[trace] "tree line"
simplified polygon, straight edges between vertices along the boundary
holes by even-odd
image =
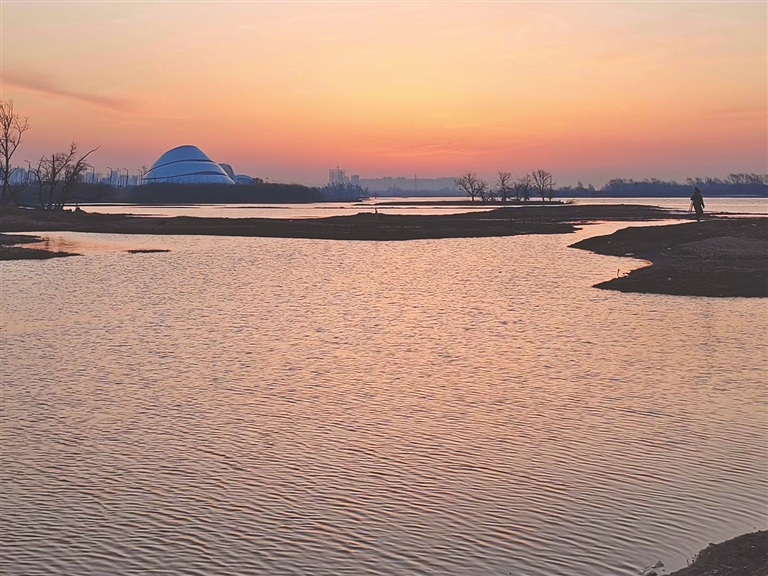
[[[108,184],[84,184],[84,176],[93,168],[88,159],[99,147],[80,153],[77,144],[73,142],[66,151],[42,156],[33,164],[28,161],[27,178],[14,180],[13,176],[18,168],[13,166],[13,158],[30,127],[28,118],[16,114],[12,100],[0,100],[0,179],[2,183],[2,207],[12,204],[19,205],[22,194],[25,201],[31,201],[44,210],[61,210],[67,204],[97,200],[138,202],[167,201],[171,197],[187,202],[196,200],[183,198],[185,189],[202,203],[214,189],[195,185],[193,190],[180,185],[175,189],[147,189],[142,192],[135,189],[119,193]],[[499,171],[497,180],[492,182],[482,179],[474,172],[468,171],[453,180],[457,188],[462,191],[474,202],[526,202],[536,195],[551,202],[556,194],[562,197],[642,197],[689,196],[693,187],[698,187],[708,196],[726,195],[768,196],[768,174],[733,173],[724,178],[688,178],[685,183],[655,179],[639,180],[616,178],[609,181],[599,190],[590,184],[585,187],[580,181],[576,187],[566,186],[557,188],[551,173],[542,169],[538,169],[514,179],[510,172]],[[281,201],[311,202],[343,195],[361,197],[366,191],[358,186],[353,190],[327,190],[295,185],[270,185],[256,179],[247,190],[230,191],[218,190],[214,201],[222,201],[222,195],[236,197],[241,201]],[[257,191],[258,200],[243,200],[246,196]]]
[[[551,202],[555,193],[555,184],[552,174],[542,169],[538,169],[526,174],[519,178],[513,180],[512,173],[500,171],[496,182],[489,182],[478,177],[476,173],[469,171],[454,179],[456,186],[470,197],[473,202],[478,199],[482,202],[492,202],[499,201],[506,203],[513,200],[516,202],[529,201],[532,194],[538,194],[543,202],[546,198]]]
[[[78,145],[73,142],[66,151],[43,156],[34,164],[28,162],[27,177],[19,182],[14,182],[13,176],[19,167],[12,164],[13,157],[30,127],[28,117],[22,117],[14,111],[14,104],[12,100],[0,100],[0,177],[2,181],[2,196],[0,203],[4,207],[12,202],[19,206],[19,195],[32,185],[36,190],[37,201],[41,209],[60,210],[68,203],[76,201],[93,200],[106,193],[107,187],[96,187],[94,198],[82,198],[77,195],[84,176],[92,167],[88,161],[89,156],[98,150],[98,147],[81,154],[78,153]]]
[[[725,178],[687,178],[683,184],[674,180],[668,181],[652,178],[640,180],[617,178],[609,180],[605,185],[598,189],[591,184],[584,185],[579,181],[575,187],[569,185],[556,187],[551,173],[544,170],[536,170],[514,180],[509,172],[498,172],[498,177],[494,183],[481,179],[473,172],[467,172],[454,179],[456,187],[467,195],[472,201],[489,202],[500,201],[504,203],[511,201],[524,202],[537,195],[543,200],[551,201],[555,195],[562,198],[635,197],[690,197],[693,188],[698,187],[707,196],[751,196],[764,197],[768,196],[768,174],[746,173],[731,173]]]
[[[562,188],[558,191],[562,196],[589,197],[676,197],[690,196],[692,189],[697,186],[705,195],[712,196],[740,195],[745,196],[768,196],[768,174],[742,173],[732,173],[723,179],[710,177],[700,178],[687,178],[684,183],[672,180],[666,181],[654,178],[639,180],[617,178],[609,180],[603,187],[597,190],[591,185],[586,188],[580,183],[574,188],[570,187]]]
[[[101,201],[134,203],[139,204],[220,203],[224,204],[231,203],[243,204],[252,203],[304,203],[317,202],[323,199],[320,190],[297,184],[269,183],[261,181],[242,185],[236,185],[216,183],[151,183],[129,188],[112,189]]]

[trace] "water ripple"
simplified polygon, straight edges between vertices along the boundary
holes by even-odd
[[[766,304],[754,300],[686,298],[601,292],[588,287],[616,272],[617,259],[566,249],[575,238],[553,236],[383,243],[267,239],[146,237],[142,242],[173,249],[157,258],[130,258],[112,251],[41,263],[3,263],[3,285],[19,287],[2,300],[0,503],[0,573],[5,574],[413,574],[630,575],[659,558],[672,571],[704,545],[768,524],[766,444]]]

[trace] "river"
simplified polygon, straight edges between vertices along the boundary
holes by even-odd
[[[429,202],[444,201],[448,203],[465,200],[467,197],[383,197],[367,199],[359,202],[329,202],[298,204],[233,204],[171,205],[101,204],[84,205],[86,211],[104,213],[128,213],[168,217],[181,216],[243,218],[248,217],[273,218],[312,218],[348,215],[376,210],[386,214],[404,214],[435,215],[452,214],[470,211],[484,211],[499,208],[501,204],[485,204],[478,201],[475,206],[428,205]],[[717,197],[706,199],[706,211],[710,213],[768,215],[768,198]],[[560,201],[581,204],[634,204],[655,206],[686,212],[691,204],[688,198],[564,198]],[[387,204],[397,201],[398,205]]]
[[[662,559],[668,571],[681,567],[702,547],[768,525],[768,393],[766,389],[768,316],[764,299],[678,297],[597,291],[589,286],[642,264],[632,259],[600,256],[566,247],[581,238],[615,230],[624,224],[597,224],[574,234],[396,242],[352,242],[297,239],[129,236],[62,233],[56,236],[85,255],[46,261],[3,261],[1,315],[0,573],[5,574],[248,574],[635,575],[646,565]],[[169,253],[125,254],[126,248],[170,248]]]

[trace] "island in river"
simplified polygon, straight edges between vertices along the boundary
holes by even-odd
[[[543,205],[539,204],[448,215],[396,215],[377,213],[302,219],[165,217],[88,213],[84,211],[5,210],[0,217],[0,232],[68,231],[122,234],[247,236],[349,240],[402,240],[502,236],[525,234],[559,234],[573,232],[581,224],[597,221],[647,221],[680,218],[682,214],[656,207],[633,205]],[[670,225],[626,228],[611,235],[584,240],[572,246],[608,255],[633,257],[651,261],[654,265],[633,271],[628,275],[598,284],[598,288],[666,294],[712,296],[768,296],[768,218],[711,218],[705,221]],[[27,258],[29,249],[5,246],[1,254],[4,259]]]
[[[658,220],[673,217],[671,211],[649,206],[615,205],[536,205],[445,215],[397,215],[369,212],[346,216],[294,219],[272,218],[211,218],[180,216],[174,217],[139,216],[127,214],[101,214],[82,211],[6,210],[0,217],[0,232],[70,231],[127,234],[247,236],[347,240],[401,240],[546,234],[572,232],[578,224],[600,220]]]

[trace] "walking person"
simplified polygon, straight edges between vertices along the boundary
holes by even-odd
[[[703,214],[703,210],[705,206],[701,192],[699,188],[695,186],[694,192],[691,198],[692,204],[696,214],[697,221],[701,220]]]

